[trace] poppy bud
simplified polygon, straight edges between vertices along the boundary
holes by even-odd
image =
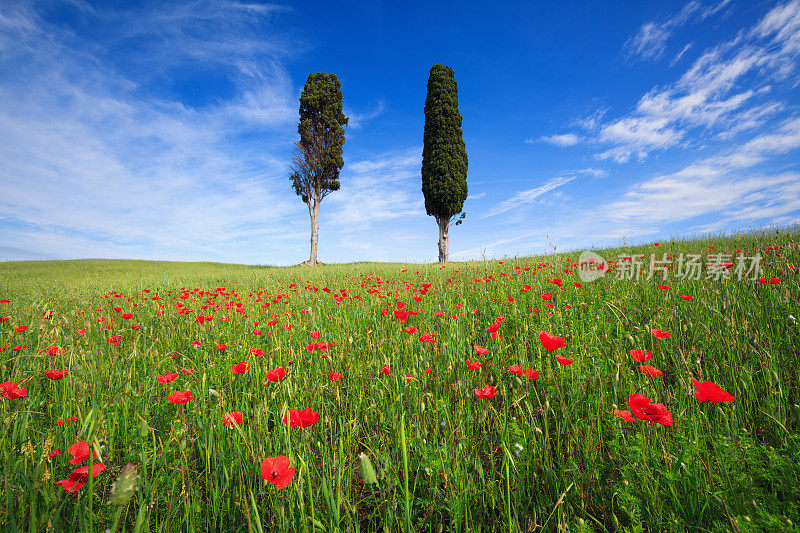
[[[123,506],[127,505],[137,490],[138,480],[138,475],[135,465],[128,463],[122,470],[116,481],[113,484],[111,490],[110,503],[119,506]]]
[[[220,393],[213,389],[209,389],[209,394],[214,397],[216,398],[220,398]]]
[[[144,439],[144,438],[149,437],[148,436],[150,432],[150,428],[148,424],[145,420],[141,420],[138,431],[140,437]]]
[[[359,462],[361,470],[363,482],[366,484],[378,484],[378,479],[370,458],[364,453],[359,453]]]

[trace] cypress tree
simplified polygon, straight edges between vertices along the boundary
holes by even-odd
[[[462,130],[462,118],[458,108],[458,91],[453,68],[437,63],[431,67],[428,83],[425,111],[424,143],[422,165],[422,188],[427,215],[435,217],[439,231],[439,262],[448,262],[449,225],[461,211],[468,194],[467,179],[468,160]]]
[[[296,193],[308,207],[311,223],[311,249],[308,264],[313,265],[317,263],[317,252],[320,202],[330,193],[340,188],[339,173],[344,163],[342,155],[345,138],[344,126],[348,124],[348,118],[343,115],[343,95],[340,82],[334,74],[318,73],[309,75],[303,89],[300,100],[298,132],[301,140],[295,142],[290,179]]]

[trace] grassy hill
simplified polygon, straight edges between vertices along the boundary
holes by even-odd
[[[800,394],[798,387],[800,233],[792,228],[595,251],[603,258],[604,276],[590,282],[580,275],[580,251],[497,261],[413,265],[370,263],[283,268],[226,264],[108,260],[0,262],[0,373],[2,403],[0,524],[3,530],[314,531],[533,531],[796,530],[800,519]],[[139,480],[127,492],[111,487],[127,463],[134,463]],[[692,254],[701,271],[697,280],[679,276]],[[278,467],[266,457],[286,456],[294,473]],[[651,257],[669,268],[648,279]],[[75,470],[91,464],[98,474],[93,478]],[[758,272],[740,272],[758,256]]]

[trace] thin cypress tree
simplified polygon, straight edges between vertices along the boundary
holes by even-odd
[[[342,155],[345,138],[344,126],[348,124],[348,118],[343,115],[343,94],[341,90],[341,83],[334,74],[318,73],[309,75],[301,95],[299,112],[300,118],[298,129],[300,140],[295,142],[290,177],[294,190],[308,206],[311,224],[311,246],[310,255],[307,265],[317,265],[317,253],[320,203],[329,193],[340,189],[339,173],[344,163]]]
[[[435,217],[439,230],[439,263],[448,262],[449,225],[461,211],[468,194],[467,179],[468,160],[462,130],[462,117],[458,108],[458,91],[453,68],[437,63],[431,67],[427,88],[427,95],[425,107],[425,122],[422,167],[422,188],[427,215]],[[461,220],[465,216],[461,212]]]

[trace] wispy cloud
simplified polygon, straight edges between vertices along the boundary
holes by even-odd
[[[704,7],[699,1],[693,0],[686,4],[679,12],[671,16],[662,22],[646,22],[639,29],[625,44],[623,48],[627,58],[631,60],[637,59],[651,61],[661,59],[666,49],[666,44],[674,30],[689,23],[702,21],[722,10],[731,0],[722,0],[710,6]],[[688,49],[689,45],[675,58],[674,63]]]
[[[574,146],[580,142],[580,137],[573,133],[569,133],[565,134],[559,134],[548,136],[544,136],[540,138],[541,141],[546,143],[564,147]]]
[[[383,100],[379,100],[371,110],[360,113],[356,112],[349,108],[345,107],[344,113],[348,118],[348,128],[357,129],[361,129],[364,124],[376,118],[384,113],[385,107]]]
[[[688,50],[692,48],[693,44],[694,43],[688,43],[682,48],[680,52],[678,52],[670,63],[670,67],[672,67],[680,61],[680,60]]]
[[[477,218],[484,219],[508,212],[527,204],[531,203],[541,196],[562,186],[576,179],[581,176],[588,175],[597,177],[605,175],[604,171],[590,168],[573,172],[567,175],[557,177],[549,180],[542,185],[538,187],[518,192],[510,198],[501,202]]]
[[[0,70],[16,72],[0,81],[0,220],[0,234],[5,245],[57,257],[153,257],[153,250],[162,250],[157,256],[172,259],[221,259],[259,262],[276,261],[268,246],[255,254],[245,243],[287,241],[287,223],[301,205],[290,200],[283,159],[293,129],[295,89],[280,62],[291,53],[264,30],[274,9],[264,6],[218,2],[197,2],[182,6],[162,6],[158,11],[103,14],[119,29],[111,40],[75,46],[73,34],[44,20],[32,5],[18,2],[0,7]],[[228,65],[233,91],[221,101],[192,105],[147,90],[152,72],[139,75],[134,67],[124,74],[108,60],[113,48],[134,35],[141,43],[141,55],[129,52],[130,61],[145,61],[145,55],[158,54],[186,67],[208,61]],[[245,143],[238,137],[245,132],[259,132],[259,142]],[[84,8],[81,14],[96,23],[94,11]],[[187,35],[214,34],[212,38],[187,39]],[[250,54],[255,46],[275,53]],[[216,32],[199,31],[214,27]]]
[[[634,186],[620,199],[602,206],[601,210],[612,220],[620,223],[663,224],[716,214],[728,223],[732,221],[751,221],[786,216],[800,209],[800,172],[787,172],[772,174],[750,170],[771,157],[788,153],[800,147],[800,118],[785,120],[775,133],[762,134],[712,157],[699,160],[674,173],[660,175]]]
[[[337,226],[345,233],[360,233],[383,221],[425,214],[421,192],[421,148],[415,147],[404,150],[377,154],[374,158],[346,163],[342,172],[343,178],[340,192],[329,196],[326,201],[329,205],[328,215],[330,222]]]
[[[790,81],[790,74],[797,70],[796,56],[800,50],[800,1],[792,0],[774,8],[758,23],[732,40],[704,51],[673,84],[652,89],[640,99],[634,112],[601,124],[596,140],[608,147],[594,155],[599,159],[610,159],[622,164],[633,159],[643,161],[653,152],[684,145],[691,131],[692,142],[697,143],[717,135],[727,138],[758,125],[772,117],[783,104],[768,100],[771,84]],[[719,11],[726,3],[703,10],[698,2],[691,2],[669,23],[671,27],[686,19],[687,13],[703,17]],[[742,84],[749,85],[751,89],[742,89]]]

